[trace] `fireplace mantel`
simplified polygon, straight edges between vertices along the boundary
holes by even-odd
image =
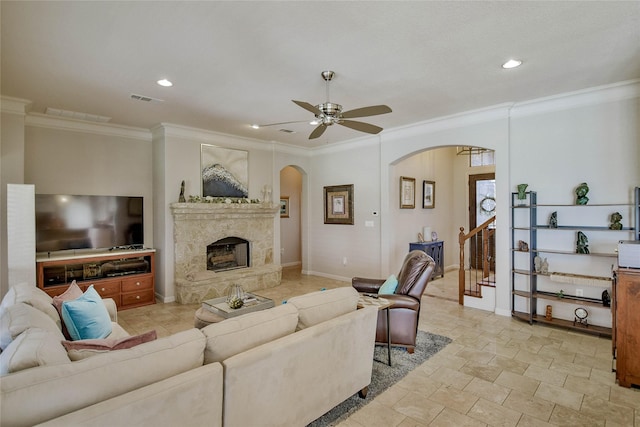
[[[247,291],[255,291],[279,285],[281,278],[281,266],[273,264],[274,246],[274,222],[280,208],[272,204],[204,203],[172,203],[170,207],[174,221],[174,241],[176,300],[180,303],[198,303],[206,299],[224,296],[228,287],[233,284],[239,284]],[[250,241],[251,265],[247,268],[218,272],[207,271],[206,247],[211,243],[227,237],[236,237]]]

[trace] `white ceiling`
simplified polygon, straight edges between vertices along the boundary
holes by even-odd
[[[383,103],[393,108],[393,113],[359,119],[388,129],[506,102],[517,102],[640,77],[640,1],[573,2],[397,1],[203,2],[135,1],[121,2],[34,2],[2,0],[1,5],[1,95],[32,100],[32,112],[44,113],[47,107],[112,117],[111,123],[146,128],[162,123],[172,123],[247,137],[311,147],[353,139],[367,135],[341,126],[332,126],[317,140],[306,139],[313,128],[307,122],[253,130],[249,124],[310,120],[314,115],[290,102],[294,99],[316,104],[326,101],[325,84],[319,73],[327,68],[337,73],[331,85],[331,101],[344,105],[345,110]],[[500,65],[512,56],[525,61],[518,69],[503,70]],[[148,103],[130,99],[132,93],[164,100]],[[154,83],[162,77],[175,82],[173,88],[163,88]],[[296,131],[290,135],[279,131],[280,127]]]

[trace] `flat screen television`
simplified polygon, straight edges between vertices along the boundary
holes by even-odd
[[[35,194],[36,236],[36,252],[41,253],[75,250],[108,249],[116,247],[142,247],[144,243],[143,222],[143,197],[86,195]]]

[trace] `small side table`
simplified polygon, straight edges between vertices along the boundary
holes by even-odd
[[[387,328],[387,341],[388,363],[389,366],[392,366],[391,358],[390,321],[390,308],[393,304],[390,300],[380,297],[375,296],[371,296],[372,294],[359,293],[360,295],[357,306],[358,308],[362,308],[367,306],[371,306],[376,307],[378,311],[382,310],[386,310]]]
[[[422,250],[434,259],[436,266],[432,277],[440,276],[444,278],[444,242],[440,240],[435,241],[427,242],[420,242],[410,243],[409,250]]]

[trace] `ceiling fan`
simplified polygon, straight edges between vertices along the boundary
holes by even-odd
[[[315,105],[302,101],[292,100],[294,103],[315,115],[315,119],[311,124],[319,124],[309,136],[309,139],[314,139],[320,137],[325,131],[328,126],[338,124],[355,130],[372,134],[376,134],[383,130],[383,128],[367,123],[351,120],[349,119],[384,114],[392,112],[391,108],[385,105],[378,105],[359,108],[342,112],[342,105],[330,102],[329,99],[329,83],[335,76],[335,71],[323,71],[321,74],[326,83],[327,102]]]

